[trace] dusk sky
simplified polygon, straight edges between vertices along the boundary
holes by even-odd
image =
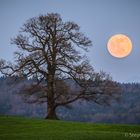
[[[41,14],[54,13],[59,13],[64,21],[73,21],[81,27],[81,31],[93,41],[93,45],[90,49],[89,53],[87,54],[92,64],[96,71],[102,70],[110,74],[113,78],[115,80],[119,82],[140,82],[140,0],[0,0],[0,58],[8,60],[13,60],[13,53],[16,47],[10,44],[10,39],[16,36],[24,23],[30,18],[37,16]],[[107,43],[109,38],[115,34],[124,34],[130,37],[133,44],[133,49],[130,55],[124,58],[116,58],[110,55],[107,49]]]

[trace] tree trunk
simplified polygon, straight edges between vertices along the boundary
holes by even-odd
[[[58,118],[55,111],[56,109],[53,104],[49,104],[48,102],[47,111],[47,117],[46,115],[45,119],[58,120]]]
[[[56,110],[54,98],[54,74],[50,74],[48,77],[48,86],[47,101],[47,117],[46,115],[45,119],[50,119],[57,120],[58,119],[55,111]]]

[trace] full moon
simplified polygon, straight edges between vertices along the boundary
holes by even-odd
[[[121,34],[117,34],[113,36],[112,36],[109,40],[107,44],[107,48],[110,54],[115,57],[120,58],[126,57],[127,56],[131,53],[132,49],[132,43],[128,36]]]

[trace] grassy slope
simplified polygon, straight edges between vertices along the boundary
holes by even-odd
[[[0,140],[127,140],[140,139],[139,135],[139,138],[133,137],[128,136],[130,137],[125,136],[125,133],[136,133],[140,135],[140,131],[140,126],[136,125],[116,125],[100,124],[86,123],[82,123],[70,122],[45,120],[33,119],[29,119],[20,117],[0,116]]]

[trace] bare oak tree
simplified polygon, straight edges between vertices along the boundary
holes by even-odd
[[[80,32],[78,25],[73,22],[63,22],[59,14],[52,13],[47,15],[42,15],[29,19],[23,26],[18,36],[12,40],[12,43],[16,45],[19,49],[19,51],[15,52],[15,63],[10,63],[3,60],[0,61],[0,71],[4,74],[8,76],[14,76],[12,75],[21,76],[25,76],[29,78],[34,77],[34,81],[31,85],[27,85],[22,91],[28,102],[35,103],[37,102],[42,103],[47,102],[47,114],[46,118],[51,119],[57,119],[56,110],[57,106],[64,106],[78,100],[82,100],[93,101],[100,104],[104,103],[108,103],[110,97],[114,96],[118,89],[118,86],[111,79],[109,75],[103,72],[96,73],[85,56],[80,53],[80,49],[87,51],[90,46],[92,46],[92,42]],[[73,85],[68,82],[68,80],[72,80]]]

